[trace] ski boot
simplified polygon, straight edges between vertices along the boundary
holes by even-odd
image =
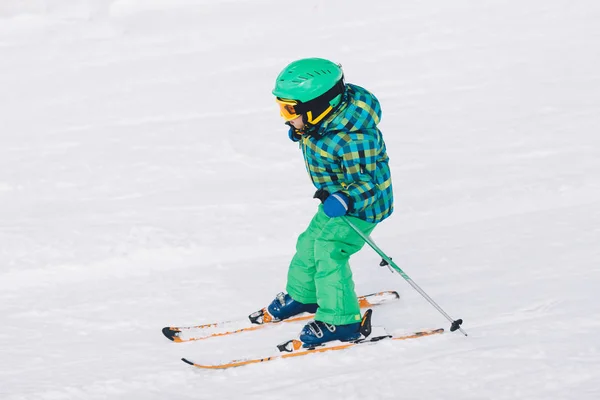
[[[299,338],[305,348],[309,348],[319,346],[327,342],[338,340],[344,342],[353,341],[358,339],[361,337],[360,328],[360,322],[343,325],[334,325],[322,322],[323,321],[310,321],[302,330]]]
[[[321,321],[312,321],[305,326],[301,331],[299,339],[290,340],[277,346],[280,352],[294,352],[303,348],[311,350],[319,347],[333,341],[350,342],[358,343],[364,340],[371,335],[372,331],[371,318],[373,310],[369,309],[364,314],[361,322],[344,325],[334,325],[325,323]]]
[[[312,321],[305,326],[301,331],[299,339],[302,343],[302,347],[307,348],[314,348],[328,342],[337,340],[343,342],[358,341],[361,337],[366,338],[371,334],[372,330],[371,320],[372,314],[372,310],[370,309],[365,312],[360,322],[342,325],[334,325],[318,321]]]
[[[281,292],[276,297],[269,306],[254,313],[249,316],[250,321],[254,324],[259,324],[279,322],[299,314],[306,312],[311,313],[315,313],[318,307],[318,304],[306,304],[296,301],[288,294]]]

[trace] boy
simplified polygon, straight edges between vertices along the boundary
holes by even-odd
[[[280,113],[289,127],[289,136],[292,141],[300,143],[307,171],[317,191],[314,196],[322,202],[306,231],[299,236],[295,255],[290,263],[286,289],[288,294],[280,293],[268,307],[250,316],[251,320],[259,316],[265,322],[277,322],[304,312],[315,313],[315,319],[303,328],[299,338],[305,347],[317,345],[333,340],[350,341],[360,338],[361,314],[348,261],[351,255],[359,251],[365,241],[339,217],[344,215],[365,234],[369,235],[378,223],[390,216],[393,210],[393,198],[391,178],[385,144],[377,126],[381,117],[379,102],[370,92],[358,86],[345,83],[341,66],[324,59],[310,58],[296,61],[287,66],[278,76],[273,92],[280,107]]]

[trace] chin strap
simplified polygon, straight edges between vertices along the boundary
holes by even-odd
[[[288,122],[286,122],[286,126],[287,124],[289,128],[288,132],[288,136],[291,141],[296,142],[300,141],[302,136],[302,133],[298,131]]]
[[[296,132],[301,132],[298,134],[303,135],[307,135],[316,139],[319,139],[323,137],[323,135],[319,134],[319,127],[318,125],[314,125],[306,121],[306,117],[304,114],[303,119],[305,125],[302,131],[297,131],[296,129]]]
[[[305,123],[305,128],[301,131],[292,126],[289,122],[285,124],[289,126],[288,135],[289,139],[294,142],[297,142],[301,140],[303,135],[307,135],[317,139],[324,137],[318,133],[318,128],[307,123]]]

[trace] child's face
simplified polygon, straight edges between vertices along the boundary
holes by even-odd
[[[289,121],[292,126],[294,126],[294,128],[298,130],[302,130],[303,129],[305,124],[304,124],[302,116],[301,115],[296,118],[292,120]]]

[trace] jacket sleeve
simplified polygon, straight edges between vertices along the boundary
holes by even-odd
[[[373,204],[377,201],[379,195],[379,191],[374,178],[376,172],[379,149],[378,144],[367,135],[359,134],[355,134],[350,136],[348,141],[342,146],[338,155],[341,160],[344,173],[344,192],[351,199],[353,211],[360,211]]]

